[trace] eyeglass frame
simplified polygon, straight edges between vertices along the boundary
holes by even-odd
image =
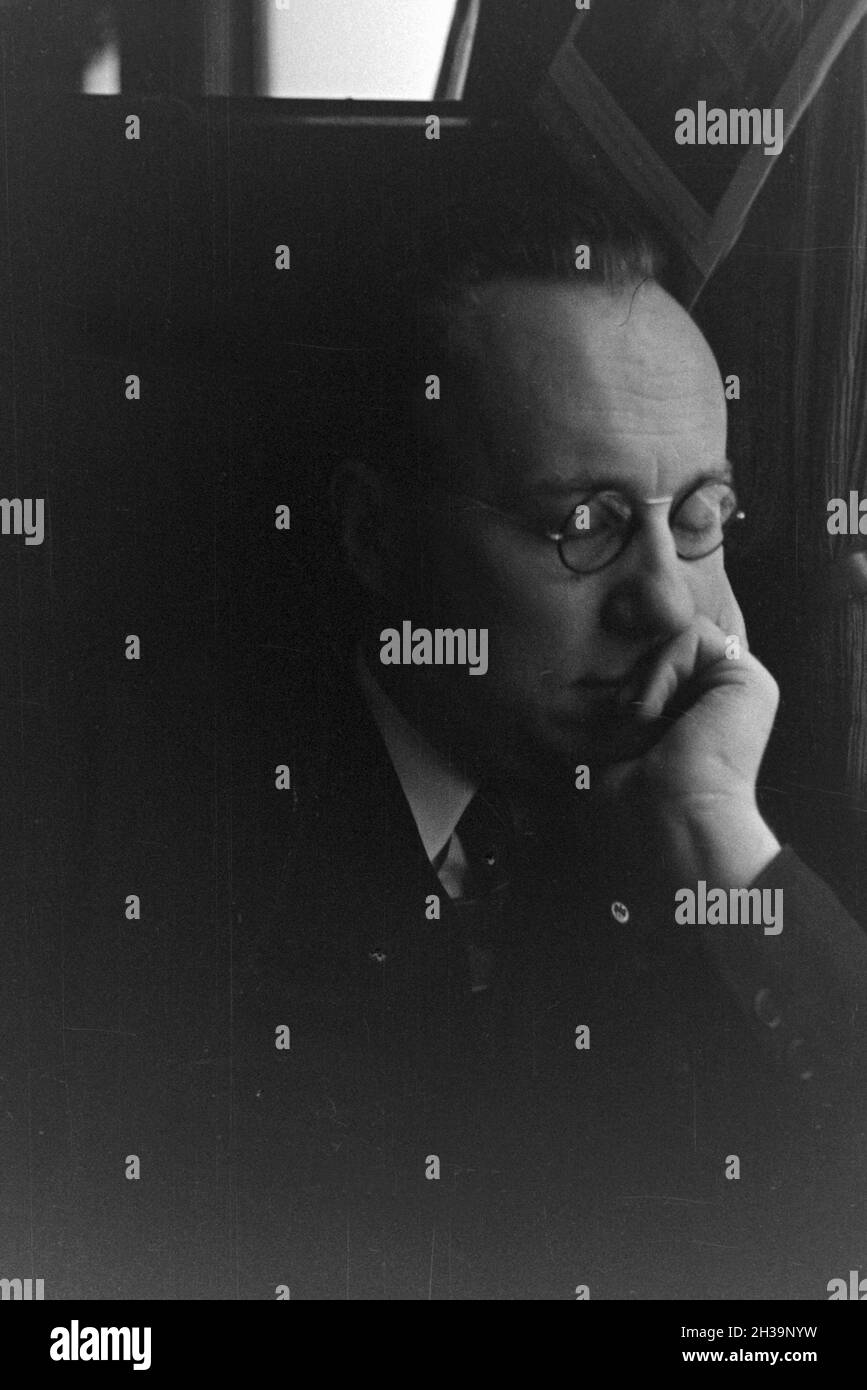
[[[558,558],[569,573],[583,575],[599,573],[622,556],[641,526],[637,508],[668,504],[674,500],[674,495],[660,498],[645,499],[636,506],[618,489],[606,484],[590,489],[582,500],[570,509],[559,531],[541,533],[520,515],[468,494],[425,481],[424,488],[467,502],[504,517],[534,535],[556,543]],[[578,509],[598,494],[613,491],[630,503],[632,511],[629,521],[623,531],[621,543],[612,556],[590,569],[575,569],[564,560],[562,545],[567,536],[566,526]],[[678,558],[688,563],[707,558],[721,548],[726,542],[728,533],[735,523],[745,521],[746,514],[740,507],[737,493],[732,483],[717,475],[709,474],[699,479],[679,500],[669,513],[669,522],[694,494],[709,483],[717,483],[729,488],[734,498],[735,508],[723,526],[722,538],[709,550],[700,555],[684,556],[676,550]]]

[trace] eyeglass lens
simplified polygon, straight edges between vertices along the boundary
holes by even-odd
[[[633,507],[627,498],[614,490],[600,490],[586,498],[574,508],[562,530],[559,548],[564,565],[579,572],[587,572],[599,568],[613,560],[625,546],[635,529]],[[699,559],[711,553],[722,545],[728,526],[737,514],[737,497],[727,483],[711,480],[704,482],[684,497],[671,514],[670,521],[678,555],[684,559]]]

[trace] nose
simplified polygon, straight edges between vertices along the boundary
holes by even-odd
[[[602,606],[602,623],[609,633],[624,638],[663,641],[679,633],[695,618],[697,610],[696,598],[688,576],[689,565],[678,557],[673,536],[668,524],[668,508],[654,508],[644,514],[641,525],[624,552],[610,568],[610,587]]]

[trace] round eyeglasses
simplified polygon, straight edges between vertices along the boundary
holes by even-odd
[[[638,505],[617,490],[605,487],[587,492],[572,508],[557,531],[544,532],[545,538],[555,543],[561,563],[572,572],[580,574],[594,573],[613,563],[624,551],[640,527],[639,505],[645,507],[671,502],[671,498],[650,499]],[[733,526],[745,519],[734,490],[727,482],[717,479],[705,479],[700,481],[677,502],[670,512],[669,521],[678,557],[686,561],[700,560],[715,552],[729,539]],[[469,495],[446,489],[435,488],[463,501],[504,516],[526,529],[539,533],[525,518]]]
[[[548,539],[556,542],[560,558],[565,567],[576,573],[590,573],[602,569],[618,558],[639,528],[640,523],[635,505],[618,491],[601,489],[587,495],[572,510],[558,531],[547,533]],[[699,483],[672,508],[669,519],[678,557],[687,561],[702,559],[713,553],[724,544],[733,525],[746,517],[739,508],[736,494],[729,484],[716,480],[706,480]],[[643,505],[654,505],[671,499],[657,499]]]

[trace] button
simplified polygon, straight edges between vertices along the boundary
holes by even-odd
[[[764,988],[758,991],[754,1000],[754,1011],[757,1019],[773,1030],[781,1024],[782,1018],[770,989]]]
[[[624,924],[630,920],[630,911],[622,901],[616,900],[610,904],[610,911],[613,918],[619,923]]]

